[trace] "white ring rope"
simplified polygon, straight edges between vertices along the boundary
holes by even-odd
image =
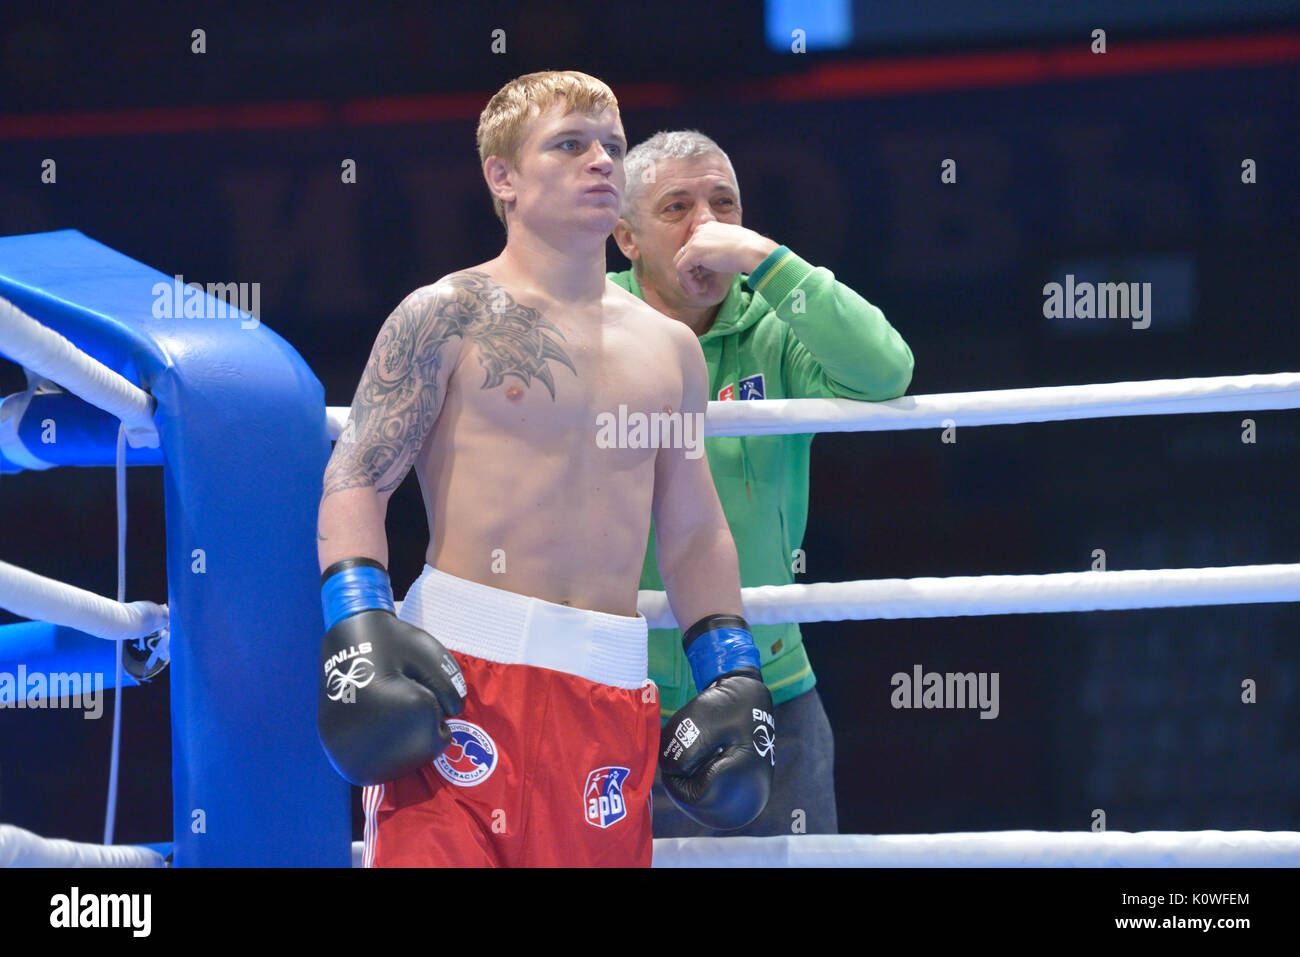
[[[115,652],[115,682],[113,686],[117,690],[114,696],[112,737],[110,756],[110,770],[106,806],[104,837],[104,845],[112,845],[116,816],[120,762],[120,742],[122,703],[122,645],[119,639]],[[118,570],[116,600],[119,604],[125,603],[126,591],[126,535],[127,519],[125,445],[125,426],[119,426],[116,445],[115,480],[117,523],[117,564]]]
[[[745,618],[751,625],[842,620],[921,618],[1049,612],[1066,612],[1300,601],[1300,563],[1189,569],[1095,571],[1016,576],[1000,575],[940,578],[889,579],[750,587],[741,590]],[[639,591],[637,606],[651,628],[677,627],[665,591]]]
[[[726,436],[919,429],[1010,424],[1137,415],[1179,414],[1300,408],[1300,373],[1267,374],[1110,383],[912,396],[877,402],[842,399],[787,399],[709,402],[705,423],[705,436]],[[347,422],[349,406],[327,407],[327,423],[331,439],[337,439]]]
[[[1253,867],[1300,866],[1300,831],[1247,831],[1049,832],[1024,830],[996,832],[898,835],[809,835],[757,838],[750,837],[655,839],[652,865],[657,868],[706,867],[784,868],[789,867]],[[0,867],[164,867],[163,855],[147,847],[124,845],[107,846],[44,838],[10,825],[0,825]],[[361,867],[363,842],[351,843],[351,866]]]
[[[22,469],[33,471],[49,469],[54,463],[43,460],[22,442],[19,429],[33,396],[61,389],[33,373],[28,373],[29,384],[27,390],[0,399],[0,453]]]
[[[727,867],[731,868],[818,867],[1250,867],[1300,866],[1300,832],[1229,831],[1053,832],[1019,831],[906,835],[806,835],[758,838],[750,837],[663,839],[654,841],[653,867]]]
[[[144,601],[120,603],[80,588],[39,575],[0,561],[0,606],[22,617],[69,627],[109,640],[132,639],[154,634],[168,628],[168,606]]]
[[[119,374],[88,355],[67,339],[21,311],[5,298],[0,297],[0,341],[4,355],[23,366],[57,383],[91,404],[114,415],[125,424],[131,447],[158,448],[159,439],[153,420],[154,402],[152,397]]]
[[[654,839],[652,866],[656,868],[716,867],[741,868],[844,867],[1252,867],[1300,866],[1300,832],[1231,831],[1057,832],[1023,831],[897,835],[808,835],[759,838],[742,837]],[[352,843],[352,867],[362,867],[364,842]]]
[[[878,402],[864,402],[845,399],[796,399],[753,401],[710,402],[705,425],[706,435],[727,436],[827,432],[898,430],[1012,424],[1139,415],[1155,415],[1300,408],[1300,373],[1269,374],[1144,381],[911,396]]]
[[[127,845],[107,846],[41,837],[33,833],[11,825],[0,824],[0,867],[165,867],[163,856],[151,848]]]

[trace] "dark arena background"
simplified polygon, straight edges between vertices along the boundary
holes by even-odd
[[[705,3],[683,0],[605,8],[539,1],[514,4],[228,4],[189,11],[172,5],[8,4],[0,15],[0,236],[73,228],[138,261],[189,281],[260,283],[260,319],[301,352],[333,405],[348,405],[378,326],[410,289],[497,254],[503,241],[475,156],[477,113],[505,80],[536,69],[583,69],[613,86],[631,144],[665,128],[701,129],[731,154],[744,198],[744,223],[834,274],[880,308],[915,353],[911,395],[1300,370],[1297,318],[1300,14],[1296,2],[969,2]],[[840,831],[869,834],[1092,828],[1097,808],[1113,830],[1296,830],[1300,822],[1300,606],[1276,603],[1149,610],[816,623],[803,628],[834,735]],[[1118,418],[958,429],[955,443],[934,430],[828,433],[814,441],[804,582],[1089,571],[1102,551],[1109,571],[1300,562],[1300,422],[1294,410]],[[0,820],[51,837],[101,841],[112,723],[68,711],[0,710]],[[0,559],[111,597],[116,589],[113,469],[58,468],[0,477]],[[171,840],[169,677],[124,692],[118,843]],[[160,469],[130,469],[127,599],[167,601]],[[1044,318],[1044,286],[1068,275],[1151,284],[1151,321]],[[891,675],[924,671],[999,673],[1001,711],[894,709]],[[420,571],[427,535],[414,477],[394,495],[387,519],[394,589],[400,595]],[[0,395],[25,388],[19,366],[0,361]],[[356,161],[356,183],[340,182],[343,160]],[[57,161],[57,182],[42,181],[45,160]],[[956,161],[956,182],[942,181],[944,160]],[[626,267],[611,241],[609,268]]]

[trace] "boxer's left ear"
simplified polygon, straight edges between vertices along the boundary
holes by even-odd
[[[495,156],[489,156],[483,162],[483,172],[490,192],[505,205],[514,202],[517,196],[512,180],[513,171],[505,159]]]

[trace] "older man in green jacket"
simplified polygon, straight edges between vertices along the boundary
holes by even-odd
[[[836,279],[829,270],[812,266],[789,249],[742,226],[740,191],[730,160],[716,143],[696,131],[660,132],[628,153],[625,163],[627,186],[614,238],[634,268],[609,277],[668,316],[688,325],[698,336],[708,365],[712,401],[820,397],[879,401],[903,395],[914,371],[911,350],[878,309]],[[718,437],[705,440],[709,466],[738,551],[742,586],[792,584],[808,508],[810,433],[774,436]],[[773,793],[766,810],[755,822],[733,834],[836,833],[837,827],[833,777],[833,739],[797,623],[752,626],[764,677],[776,704],[777,758]],[[697,693],[678,630],[656,629],[650,631],[649,668],[660,692],[661,713],[667,718]],[[714,835],[679,812],[656,785],[653,834],[657,837]],[[642,589],[663,590],[654,551],[652,528],[641,580]]]

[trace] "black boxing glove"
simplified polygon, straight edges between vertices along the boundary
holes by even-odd
[[[327,631],[321,646],[320,692],[318,698],[318,734],[334,768],[353,785],[370,786],[397,779],[434,760],[451,742],[445,719],[462,713],[466,684],[454,657],[434,637],[395,616],[390,582],[384,566],[369,558],[352,558],[332,564],[322,575],[322,601]]]
[[[735,829],[752,822],[762,811],[770,798],[775,762],[775,735],[772,696],[762,680],[758,653],[744,618],[715,614],[696,623],[684,634],[683,643],[699,694],[674,714],[661,731],[659,764],[666,793],[683,812],[697,822],[713,829]]]

